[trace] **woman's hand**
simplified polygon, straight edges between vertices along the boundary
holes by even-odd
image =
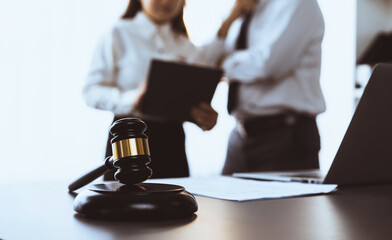
[[[218,114],[209,104],[205,103],[201,103],[201,104],[191,109],[191,116],[199,127],[204,130],[210,130],[215,126],[217,122]]]

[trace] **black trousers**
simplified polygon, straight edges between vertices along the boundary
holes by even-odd
[[[244,133],[238,125],[234,128],[230,136],[228,146],[226,159],[222,174],[227,175],[236,172],[275,171],[301,169],[319,169],[319,163],[320,138],[315,118],[307,116],[299,115],[287,116],[281,115],[257,119],[250,123],[246,133]]]
[[[152,169],[153,173],[151,178],[164,178],[185,177],[189,177],[189,169],[185,149],[185,136],[183,126],[181,122],[155,122],[142,120],[147,124],[147,129],[145,133],[148,137],[148,139],[151,157],[151,162],[148,166]],[[112,149],[110,141],[111,137],[109,135],[107,143],[105,159],[108,156],[112,156]],[[114,180],[114,171],[109,171],[104,175],[104,180]],[[113,122],[123,117],[115,117]]]

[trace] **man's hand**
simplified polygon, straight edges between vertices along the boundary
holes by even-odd
[[[217,122],[218,114],[209,104],[205,103],[201,103],[200,105],[193,108],[192,107],[191,114],[192,118],[194,119],[196,123],[201,129],[206,130],[210,130],[215,126]]]
[[[234,21],[241,16],[246,13],[250,13],[255,5],[256,5],[256,0],[236,0],[236,1],[229,15],[224,21],[220,27],[218,31],[218,37],[222,38],[226,38],[226,37],[228,33],[229,29]]]
[[[243,15],[245,13],[250,13],[256,4],[257,1],[255,0],[237,0],[236,3],[236,7],[240,8]]]

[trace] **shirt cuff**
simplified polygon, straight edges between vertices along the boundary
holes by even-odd
[[[220,55],[224,53],[225,45],[225,38],[220,37],[216,36],[209,42],[210,48],[215,53],[213,54]]]
[[[88,106],[99,109],[104,110],[113,111],[114,107],[118,101],[120,94],[119,90],[116,88],[100,86],[88,86],[84,88],[83,92],[83,96],[85,101]]]
[[[115,115],[127,115],[131,113],[134,104],[139,95],[139,92],[136,90],[130,90],[120,93],[118,100],[114,107],[112,111]]]
[[[245,55],[244,57],[241,50],[236,52],[228,56],[224,61],[222,65],[223,68],[225,73],[225,76],[229,78],[230,79],[238,79],[242,80],[244,76],[247,73],[242,72],[240,66],[241,62],[246,59]]]

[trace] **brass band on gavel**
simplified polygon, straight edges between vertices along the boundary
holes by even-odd
[[[148,143],[148,139],[146,138],[129,138],[131,139],[126,139],[122,140],[112,143],[113,158],[114,160],[119,159],[126,157],[142,155],[146,155],[150,156],[150,153]]]

